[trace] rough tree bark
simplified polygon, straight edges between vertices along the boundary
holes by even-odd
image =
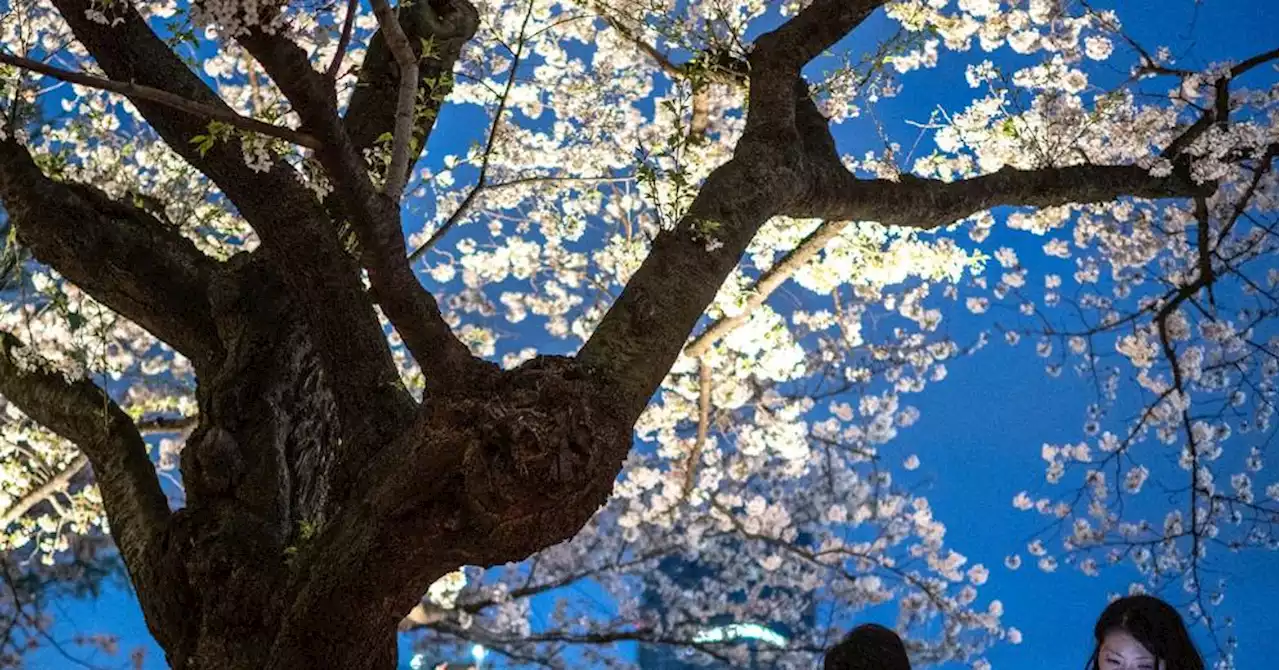
[[[796,17],[758,40],[750,57],[748,127],[731,160],[711,174],[682,223],[658,236],[647,259],[577,357],[541,356],[510,372],[474,358],[453,335],[408,265],[398,206],[371,183],[361,152],[393,127],[398,67],[379,37],[374,40],[351,111],[339,116],[331,79],[313,69],[303,51],[283,37],[252,31],[239,40],[289,98],[336,189],[322,202],[300,185],[282,161],[262,175],[245,166],[236,140],[199,152],[188,142],[208,120],[142,98],[132,101],[164,140],[221,188],[263,240],[259,250],[218,263],[149,214],[91,188],[46,178],[11,133],[0,144],[0,197],[24,244],[44,263],[190,358],[197,369],[200,417],[181,460],[188,504],[172,513],[162,496],[137,427],[98,387],[31,367],[10,335],[0,348],[0,393],[37,420],[78,445],[89,459],[149,626],[174,668],[393,668],[395,627],[432,581],[462,564],[487,565],[516,560],[572,536],[605,501],[630,446],[632,425],[670,368],[702,313],[762,223],[776,215],[875,220],[931,228],[999,204],[1049,205],[1137,197],[1189,196],[1200,191],[1180,175],[1157,179],[1135,166],[1090,166],[997,174],[951,184],[911,178],[890,182],[857,179],[840,164],[827,124],[810,99],[800,69],[847,34],[881,3],[868,0],[818,0]],[[226,105],[161,41],[128,3],[94,4],[108,14],[107,26],[85,18],[91,0],[52,0],[81,42],[111,80],[136,83],[221,109]],[[428,0],[401,14],[401,24],[415,50],[429,37],[437,50],[420,68],[420,80],[448,75],[461,47],[476,31],[477,14],[467,0]],[[374,310],[384,310],[428,378],[426,398],[416,404],[400,383]],[[353,260],[338,238],[348,228],[356,233],[359,251]],[[426,143],[435,114],[425,114],[413,155]]]

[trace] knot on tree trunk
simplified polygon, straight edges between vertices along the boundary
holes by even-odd
[[[421,17],[430,34],[438,41],[457,41],[460,45],[473,37],[479,25],[479,14],[475,5],[468,0],[428,0],[423,8],[418,9],[415,18]]]
[[[571,537],[606,500],[631,444],[631,427],[614,398],[615,394],[572,358],[543,356],[501,375],[495,387],[476,408],[471,440],[464,458],[464,480],[471,512],[489,534],[502,560],[518,560],[543,547]]]

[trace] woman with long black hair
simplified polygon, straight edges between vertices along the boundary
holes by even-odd
[[[1158,598],[1146,595],[1135,595],[1118,599],[1105,609],[1095,625],[1094,634],[1096,646],[1085,670],[1205,670],[1205,665],[1176,609]]]
[[[904,643],[894,631],[876,624],[864,624],[855,628],[838,644],[825,655],[823,670],[910,670],[910,665]]]

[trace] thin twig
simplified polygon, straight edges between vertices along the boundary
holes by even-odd
[[[0,62],[67,82],[115,93],[160,104],[186,113],[222,121],[238,128],[281,139],[296,145],[317,150],[323,147],[320,141],[311,135],[243,116],[226,107],[218,107],[195,102],[162,90],[132,83],[119,82],[82,73],[59,69],[31,59],[0,53]]]
[[[336,82],[344,57],[352,35],[355,18],[358,12],[359,0],[348,0],[346,15],[338,44],[332,61],[326,73],[327,78],[332,82]]]
[[[458,208],[430,237],[427,241],[412,252],[409,256],[409,261],[414,262],[437,243],[461,218],[470,208],[477,195],[486,187],[488,169],[498,130],[507,105],[526,43],[525,31],[533,11],[534,4],[531,0],[520,29],[520,40],[514,53],[507,81],[491,125],[481,163],[479,175],[476,184],[471,188]]]
[[[531,183],[550,182],[608,183],[618,183],[634,181],[634,176],[604,177],[587,177],[557,176],[551,175],[549,176],[534,176],[517,178],[497,183],[487,184],[484,190],[489,191],[496,191],[508,188]]]
[[[394,56],[400,71],[400,78],[391,159],[384,181],[383,193],[398,201],[404,189],[408,176],[418,78],[418,64],[408,40],[399,23],[396,11],[392,9],[386,0],[371,0],[372,7],[387,45]]]
[[[683,77],[686,73],[684,68],[675,64],[665,55],[658,51],[655,47],[639,37],[619,19],[610,14],[602,3],[595,3],[593,11],[601,17],[605,22],[625,39],[650,58],[666,73],[674,77]]]
[[[136,422],[139,432],[145,435],[180,433],[197,425],[199,416],[180,416],[178,417],[155,417],[141,420]]]
[[[685,348],[684,355],[692,357],[700,357],[721,338],[748,320],[752,312],[765,302],[772,293],[824,248],[827,243],[844,229],[848,221],[825,221],[812,232],[795,248],[763,274],[752,289],[753,293],[739,315],[719,319],[708,327]]]
[[[497,191],[531,183],[548,182],[612,183],[634,181],[634,176],[606,177],[539,176],[517,178],[502,182],[477,184],[468,195],[458,209],[431,237],[428,241],[416,248],[409,256],[409,262],[415,262],[427,251],[433,247],[439,240],[469,208],[475,197],[481,193]]]
[[[711,400],[711,369],[705,359],[699,359],[699,415],[697,431],[694,445],[688,457],[685,472],[685,479],[683,489],[683,496],[687,497],[691,492],[696,484],[696,476],[702,452],[705,446],[709,431]]]
[[[60,490],[64,489],[71,480],[88,466],[89,462],[86,456],[79,454],[63,469],[51,477],[38,487],[19,499],[0,515],[0,530],[7,528],[9,524],[20,518],[31,509]]]

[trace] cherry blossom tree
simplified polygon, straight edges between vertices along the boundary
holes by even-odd
[[[1127,34],[1115,13],[1072,2],[814,0],[809,3],[428,0],[422,3],[10,0],[0,24],[0,198],[8,227],[0,331],[4,544],[49,569],[66,564],[84,538],[111,538],[128,570],[150,630],[175,668],[392,667],[398,629],[435,649],[481,644],[512,664],[628,666],[618,641],[686,648],[702,660],[804,667],[861,608],[892,603],[917,662],[962,660],[982,668],[987,645],[1021,638],[977,592],[990,573],[950,548],[928,502],[893,477],[921,462],[892,443],[919,415],[909,398],[946,377],[948,360],[986,344],[949,338],[941,327],[947,303],[994,315],[992,329],[1011,345],[1030,339],[1052,376],[1070,370],[1097,385],[1080,444],[1044,444],[1048,481],[1081,484],[1058,499],[1018,495],[1013,505],[1045,514],[1055,546],[1011,547],[1010,568],[1027,552],[1047,571],[1066,561],[1088,573],[1128,560],[1151,581],[1185,581],[1191,614],[1210,627],[1221,589],[1204,575],[1216,552],[1276,546],[1276,482],[1265,472],[1276,400],[1276,103],[1275,52],[1189,70]],[[917,137],[893,137],[876,110],[941,58],[965,59],[968,106],[926,112]],[[1076,263],[1069,279],[985,242],[996,226],[1045,237],[1044,254]],[[588,583],[609,599],[612,612],[561,598],[548,624],[530,627],[534,599]],[[792,627],[784,643],[750,646],[707,625],[722,618]],[[1160,519],[1125,503],[1163,481]],[[679,562],[701,565],[696,589],[661,569]],[[454,138],[468,114],[484,129],[472,147]]]
[[[1029,336],[1052,377],[1069,368],[1094,386],[1097,401],[1087,408],[1081,442],[1042,445],[1048,484],[1061,486],[1074,472],[1078,487],[1055,499],[1018,493],[1013,506],[1045,516],[1047,533],[1025,547],[1041,570],[1057,570],[1060,557],[1085,574],[1094,576],[1105,566],[1128,562],[1145,580],[1130,587],[1134,593],[1173,582],[1192,621],[1211,629],[1220,667],[1232,667],[1235,640],[1229,620],[1212,613],[1227,593],[1222,559],[1247,548],[1277,549],[1277,483],[1264,469],[1277,435],[1274,423],[1277,369],[1275,230],[1275,92],[1250,91],[1240,83],[1254,69],[1274,62],[1275,50],[1233,64],[1213,63],[1206,73],[1173,67],[1165,50],[1151,52],[1119,28],[1114,18],[1084,6],[1138,57],[1127,81],[1097,98],[1105,115],[1115,102],[1141,94],[1140,81],[1153,81],[1173,106],[1163,112],[1183,119],[1154,163],[1153,175],[1175,170],[1178,151],[1191,155],[1191,179],[1218,187],[1182,202],[1122,202],[1010,216],[1009,225],[1052,238],[1042,246],[1046,255],[1075,261],[1071,280],[1047,272],[1039,299],[1027,291],[1028,272],[1009,248],[996,251],[1002,274],[990,291],[1016,308],[1018,326],[1000,328],[1009,345]],[[1115,129],[1090,127],[1075,140],[1097,150],[1116,139]],[[1257,132],[1245,159],[1232,134]],[[1104,58],[1110,51],[1085,38],[1086,58]],[[1017,123],[1037,118],[1035,100],[1027,100]],[[1015,100],[1016,92],[993,82],[992,93]],[[966,299],[971,311],[986,310],[985,297]],[[1152,509],[1152,499],[1161,515],[1151,518],[1132,509]],[[1053,235],[1070,222],[1070,241]],[[1024,559],[1016,552],[1006,562],[1015,570]],[[1057,535],[1061,549],[1046,548],[1045,539]]]

